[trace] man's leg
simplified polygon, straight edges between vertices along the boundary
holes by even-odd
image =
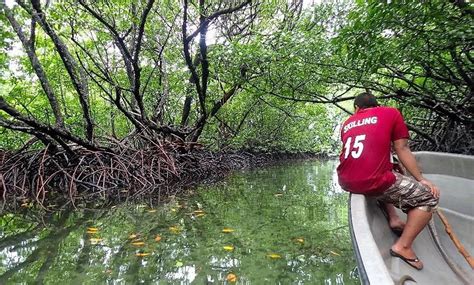
[[[405,226],[402,234],[400,238],[394,244],[391,249],[400,255],[406,258],[412,259],[416,258],[416,255],[412,248],[412,244],[417,236],[429,222],[432,216],[432,211],[426,211],[416,208],[409,210],[407,217],[407,222]],[[410,262],[415,266],[420,269],[423,267],[423,263],[420,261],[416,262]]]
[[[390,249],[406,259],[415,259],[416,255],[412,248],[413,242],[417,236],[429,222],[432,216],[432,212],[436,207],[438,203],[438,199],[423,185],[409,177],[394,173],[396,177],[396,183],[387,189],[379,199],[388,203],[393,203],[402,209],[402,211],[407,212],[407,222],[401,236]],[[423,266],[422,262],[406,261],[420,270]]]

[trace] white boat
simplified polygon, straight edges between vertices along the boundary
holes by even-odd
[[[424,264],[424,268],[419,271],[413,268],[400,259],[391,256],[389,250],[397,237],[390,229],[385,217],[374,199],[352,193],[349,204],[349,218],[353,245],[356,257],[361,283],[377,285],[392,284],[447,284],[451,285],[462,284],[474,284],[474,271],[455,245],[445,230],[445,226],[437,214],[434,214],[431,222],[414,241],[414,251]],[[454,154],[429,152],[416,152],[415,155],[425,177],[434,182],[441,190],[439,209],[447,218],[455,234],[468,253],[474,254],[474,156]],[[406,215],[399,211],[401,217],[406,220]]]

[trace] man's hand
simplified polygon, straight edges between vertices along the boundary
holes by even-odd
[[[424,178],[419,181],[419,182],[425,186],[430,189],[430,191],[433,195],[435,198],[439,199],[440,195],[440,191],[437,186],[430,181]]]
[[[421,173],[417,164],[415,157],[411,151],[408,145],[408,139],[399,139],[394,142],[393,147],[397,154],[398,158],[409,173],[417,180],[422,184],[428,188],[435,198],[439,199],[440,195],[440,192],[437,186],[430,181],[424,178]]]

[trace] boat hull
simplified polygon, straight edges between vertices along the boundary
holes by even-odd
[[[424,269],[420,271],[414,269],[398,258],[393,258],[389,252],[391,245],[396,241],[397,237],[390,229],[384,215],[377,205],[375,200],[361,195],[351,194],[349,204],[349,219],[353,244],[362,284],[474,284],[474,272],[464,258],[459,252],[445,230],[444,225],[436,214],[434,215],[429,227],[425,228],[416,239],[413,247],[418,256],[424,262]],[[474,173],[474,156],[429,152],[417,152],[415,155],[425,177],[436,183],[441,190],[441,195],[439,207],[449,221],[455,233],[468,252],[473,253],[474,243]],[[399,210],[400,217],[406,220],[406,215]]]

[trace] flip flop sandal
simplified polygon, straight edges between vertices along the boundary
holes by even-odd
[[[407,258],[399,254],[391,249],[390,248],[390,252],[391,256],[396,257],[401,259],[409,265],[414,268],[418,270],[420,270],[424,267],[423,266],[420,268],[416,267],[412,262],[418,262],[420,261],[418,257],[412,258],[414,259]]]

